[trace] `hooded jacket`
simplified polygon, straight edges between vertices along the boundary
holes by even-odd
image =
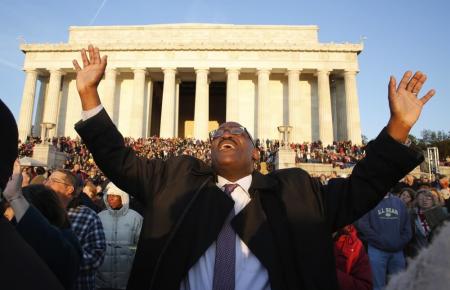
[[[357,222],[357,227],[362,239],[372,246],[380,250],[388,252],[394,252],[401,251],[412,238],[412,234],[409,216],[407,208],[401,200],[389,192],[379,203],[379,204]]]
[[[129,208],[129,195],[120,189],[112,183],[109,183],[105,190],[104,201],[107,209],[99,213],[99,216],[103,225],[104,230],[107,243],[107,248],[104,261],[97,274],[96,283],[96,288],[108,288],[125,289],[126,287],[133,262],[136,249],[143,220],[142,216],[135,211]],[[122,207],[117,210],[112,209],[107,201],[107,196],[111,194],[122,196]]]

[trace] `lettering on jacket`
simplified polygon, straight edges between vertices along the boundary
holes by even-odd
[[[387,207],[385,208],[378,209],[378,217],[381,219],[398,219],[399,217],[398,209],[392,208]]]

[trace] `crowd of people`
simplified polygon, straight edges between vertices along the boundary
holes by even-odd
[[[81,170],[75,167],[72,171],[60,169],[42,173],[42,178],[30,167],[21,169],[17,161],[16,169],[5,190],[8,195],[4,216],[16,225],[18,231],[43,259],[54,273],[65,289],[125,289],[132,264],[143,221],[142,216],[131,208],[129,195],[107,180],[105,190],[93,186],[93,181],[81,174]],[[26,178],[31,174],[31,178]]]
[[[413,258],[428,246],[445,221],[449,219],[450,201],[449,178],[444,175],[436,175],[435,180],[430,180],[428,175],[415,176],[408,174],[386,194],[385,198],[371,211],[352,225],[347,226],[334,233],[336,266],[339,281],[344,289],[383,289],[387,282],[387,278],[405,269],[408,258]],[[22,167],[22,192],[37,192],[48,195],[65,194],[58,182],[67,182],[80,192],[75,202],[70,197],[65,208],[75,233],[80,239],[83,249],[91,260],[85,259],[85,269],[92,269],[81,276],[90,277],[90,281],[86,278],[78,289],[108,288],[125,289],[143,219],[143,206],[132,197],[107,180],[93,164],[92,158],[83,143],[69,138],[58,138],[54,145],[68,153],[74,152],[75,158],[68,159],[67,166],[71,166],[70,170],[48,171],[40,167]],[[194,143],[190,140],[176,139],[171,140],[155,138],[134,140],[127,138],[124,142],[140,155],[149,158],[167,159],[178,154],[195,154],[198,159],[208,155],[208,144],[204,142]],[[83,223],[93,223],[93,234],[83,233],[74,229],[86,227],[78,225],[77,216],[84,216]],[[313,177],[325,186],[338,176],[334,170],[330,175],[321,174]],[[11,220],[14,214],[10,206],[4,214]],[[74,212],[74,208],[82,205],[83,213]],[[91,235],[91,242],[86,242],[83,236]]]
[[[133,260],[143,218],[144,210],[141,204],[110,182],[98,168],[85,144],[79,138],[59,137],[48,141],[67,156],[64,170],[52,172],[41,167],[23,167],[22,174],[23,192],[36,191],[36,184],[45,184],[51,187],[54,175],[63,174],[62,180],[66,180],[81,192],[77,201],[73,201],[65,208],[72,225],[73,232],[79,237],[84,253],[88,258],[84,258],[84,270],[67,272],[62,281],[68,283],[74,274],[84,278],[76,288],[81,289],[125,289]],[[337,276],[342,289],[384,289],[389,277],[405,269],[408,259],[417,256],[420,251],[427,247],[448,216],[450,209],[450,197],[448,177],[443,175],[436,175],[436,180],[429,180],[428,175],[422,175],[418,178],[408,175],[395,186],[375,208],[358,221],[339,230],[333,234]],[[175,138],[167,139],[152,137],[144,139],[124,138],[124,144],[132,149],[138,156],[150,159],[155,158],[163,160],[182,155],[194,156],[208,164],[212,161],[210,143],[191,139]],[[328,163],[341,168],[353,166],[365,156],[365,148],[346,142],[337,142],[325,147],[319,142],[288,145],[296,154],[296,163]],[[270,170],[280,145],[278,141],[258,141],[254,143],[259,149],[259,162],[266,162]],[[19,144],[19,156],[32,156],[34,145],[42,141],[38,138],[29,138],[27,142]],[[329,174],[311,175],[325,186],[339,175],[334,171]],[[81,233],[77,228],[83,228],[85,223],[93,223],[93,233]],[[8,207],[5,214],[11,220],[14,216],[12,208]],[[74,268],[82,260],[73,258]],[[73,208],[84,204],[80,213]],[[91,235],[91,241],[87,242],[83,236]],[[79,225],[80,216],[84,217],[83,224]],[[54,193],[58,194],[58,187],[54,187]],[[37,187],[42,192],[51,191]],[[67,178],[72,175],[75,179]]]
[[[385,289],[390,277],[405,270],[408,262],[419,255],[422,251],[428,247],[444,225],[444,222],[450,220],[450,208],[449,179],[444,175],[437,175],[435,181],[430,181],[426,175],[416,178],[412,175],[408,175],[389,191],[377,206],[351,226],[351,230],[358,232],[346,244],[341,241],[336,243],[338,267],[341,256],[347,256],[346,261],[351,263],[349,273],[353,273],[352,278],[337,276],[347,286],[341,289],[369,289],[380,290]],[[358,245],[358,240],[365,244],[365,248],[354,246],[349,249],[353,250],[345,252],[345,245]],[[343,270],[345,264],[341,263]]]
[[[387,283],[388,277],[405,269],[407,258],[412,258],[429,245],[433,237],[448,217],[450,210],[450,195],[447,176],[436,174],[436,180],[429,180],[428,175],[423,175],[418,178],[408,175],[396,185],[374,209],[352,225],[347,226],[334,233],[336,266],[339,283],[343,289],[383,289]],[[88,149],[82,141],[68,137],[61,137],[48,140],[60,151],[66,153],[65,170],[49,171],[41,167],[24,167],[22,171],[23,192],[36,191],[37,184],[52,185],[53,176],[59,174],[75,177],[71,183],[71,178],[61,177],[80,191],[79,200],[66,207],[75,234],[79,237],[84,253],[89,259],[84,258],[84,270],[69,272],[84,277],[77,289],[101,289],[105,288],[125,289],[140,231],[144,212],[141,204],[111,183],[97,167]],[[210,143],[191,139],[175,138],[167,139],[152,137],[144,139],[124,138],[125,145],[133,149],[136,155],[150,159],[155,158],[163,160],[182,155],[193,156],[209,164],[211,160],[211,152]],[[289,144],[289,148],[296,152],[296,163],[331,163],[335,167],[345,168],[354,165],[365,156],[364,147],[352,145],[351,142],[336,142],[324,148],[320,142],[299,144]],[[281,143],[268,140],[260,143],[258,139],[255,145],[260,149],[259,162],[273,164],[275,155]],[[42,142],[39,138],[29,138],[25,143],[19,144],[19,156],[32,156],[34,144]],[[325,186],[334,178],[339,178],[334,170],[330,175],[311,175]],[[80,215],[84,218],[83,223],[93,223],[97,228],[91,233],[81,233],[77,228],[83,228],[85,224],[79,225]],[[12,208],[8,207],[5,214],[11,220],[14,216]],[[83,235],[91,235],[91,245],[87,245]],[[83,203],[82,212],[74,211],[74,205],[79,206]],[[65,284],[71,279],[70,275],[62,280]],[[51,190],[37,187],[41,193]],[[78,265],[82,259],[78,258],[73,264]],[[118,227],[120,232],[110,232]]]
[[[325,148],[318,143],[291,146],[297,153],[297,160],[333,163],[340,167],[352,166],[356,162],[351,175],[346,178],[313,177],[299,168],[276,170],[265,175],[255,170],[255,163],[266,162],[275,155],[280,145],[272,141],[255,142],[245,127],[235,122],[222,123],[211,135],[209,142],[180,139],[123,139],[101,104],[97,88],[106,68],[107,56],[100,57],[99,49],[89,44],[88,52],[83,49],[81,53],[83,69],[75,59],[73,63],[77,74],[77,86],[83,109],[82,120],[74,126],[84,142],[61,137],[49,141],[61,151],[69,154],[63,169],[23,168],[19,165],[17,144],[18,130],[11,112],[0,102],[1,131],[6,141],[1,143],[0,160],[1,215],[0,220],[0,269],[4,289],[215,289],[376,289],[383,289],[389,276],[407,267],[405,257],[416,257],[431,243],[448,218],[449,196],[448,177],[439,175],[433,183],[423,177],[418,180],[408,174],[424,160],[423,155],[406,143],[410,130],[419,117],[423,106],[435,93],[431,90],[419,100],[417,96],[427,77],[422,72],[406,72],[399,84],[391,77],[388,91],[391,116],[388,124],[375,139],[363,149],[348,142],[336,143]],[[20,145],[21,154],[31,154],[36,139]]]
[[[211,161],[211,150],[209,142],[187,138],[168,138],[150,137],[148,138],[125,138],[125,145],[130,147],[135,151],[138,156],[149,158],[158,158],[164,160],[177,156],[183,155],[187,155],[195,157],[210,165]],[[295,163],[316,163],[331,164],[337,168],[348,168],[353,166],[361,159],[365,156],[364,146],[352,145],[351,141],[341,142],[333,142],[333,145],[323,146],[319,140],[318,142],[290,143],[289,148],[295,152]],[[103,177],[85,144],[79,138],[61,137],[57,137],[48,140],[48,143],[53,144],[57,150],[66,153],[66,162],[63,168],[71,170],[77,163],[85,174],[89,176],[97,186],[102,181]],[[262,141],[256,140],[256,145],[260,152],[260,157],[258,161],[258,165],[264,162],[268,171],[274,170],[275,158],[280,146],[280,142],[269,140]],[[26,142],[19,143],[19,157],[32,157],[34,145],[43,141],[38,137],[28,137]]]

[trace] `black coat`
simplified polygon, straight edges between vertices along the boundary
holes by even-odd
[[[265,176],[255,171],[250,188],[251,201],[232,221],[232,227],[268,271],[271,289],[338,289],[331,235],[335,230],[353,222],[376,205],[396,182],[419,164],[423,157],[417,152],[393,140],[384,130],[376,139],[367,146],[367,156],[356,165],[350,179],[332,179],[327,186],[323,186],[310,177],[307,172],[297,168],[280,170]],[[137,157],[131,148],[125,147],[122,137],[104,110],[87,121],[76,123],[76,129],[92,153],[96,163],[109,179],[125,191],[136,196],[145,206],[144,223],[129,283],[128,289],[178,289],[189,270],[216,239],[226,217],[235,203],[216,186],[214,171],[200,160],[189,156],[174,157],[165,162],[158,159],[149,160]]]
[[[48,266],[59,280],[65,289],[72,289],[78,276],[79,272],[80,263],[83,257],[81,247],[77,238],[70,228],[65,229],[61,229],[51,225],[48,221],[37,209],[30,205],[30,206],[16,227],[17,230],[23,238],[36,252]]]
[[[63,290],[64,288],[52,272],[36,253],[21,237],[14,228],[4,217],[0,215],[0,270],[1,276],[0,285],[0,289],[17,290],[29,289],[44,290],[52,289],[53,290]]]

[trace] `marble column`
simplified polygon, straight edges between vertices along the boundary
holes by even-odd
[[[297,132],[297,138],[296,142],[312,142],[313,131],[312,122],[313,122],[312,109],[313,102],[312,95],[312,82],[306,79],[300,82],[300,94],[299,98],[300,98],[298,106],[299,106],[299,115],[297,127],[300,129]]]
[[[27,136],[31,135],[32,120],[33,114],[34,103],[36,87],[36,83],[38,74],[37,70],[33,69],[26,70],[26,75],[23,93],[18,126],[19,132],[19,138],[22,142],[26,141]]]
[[[299,79],[301,70],[297,69],[289,69],[288,72],[288,124],[283,125],[288,125],[293,127],[291,134],[291,138],[294,142],[298,140],[298,137],[300,133],[298,124],[295,123],[296,118],[295,114],[296,108],[296,100],[300,98],[300,84]]]
[[[265,106],[268,102],[267,101],[269,90],[269,83],[270,69],[258,69],[257,73],[258,79],[258,87],[257,106],[256,104],[257,110],[257,116],[256,121],[257,119],[256,130],[257,134],[256,138],[261,140],[266,138],[267,134],[266,115],[266,110]],[[278,126],[275,123],[274,126]]]
[[[208,69],[203,68],[195,69],[196,73],[196,83],[195,100],[194,123],[194,138],[201,140],[208,140],[209,110],[209,96]]]
[[[105,93],[102,99],[102,103],[104,107],[111,119],[111,120],[115,121],[114,110],[115,103],[116,81],[118,73],[116,68],[110,68],[106,70],[105,75]]]
[[[144,127],[146,106],[145,108],[145,86],[146,70],[143,68],[136,68],[132,70],[134,74],[133,91],[133,110],[134,114],[131,119],[132,119],[131,126],[132,136],[136,138],[143,137],[145,136]]]
[[[151,136],[152,116],[153,94],[153,80],[149,77],[146,78],[148,79],[147,86],[147,97],[146,110],[145,137],[149,137]]]
[[[337,92],[336,79],[331,79],[330,86],[330,90],[331,104],[332,112],[333,132],[333,140],[341,140],[338,135],[339,129],[338,111],[337,96]]]
[[[229,68],[225,71],[227,71],[227,76],[226,99],[226,122],[233,121],[238,121],[238,93],[239,73],[239,69],[233,68]]]
[[[333,132],[332,113],[330,92],[329,75],[330,71],[322,69],[317,72],[318,82],[318,98],[319,132],[319,138],[324,146],[332,144],[333,140]]]
[[[176,94],[175,99],[176,97],[175,104],[175,137],[180,137],[178,136],[179,128],[179,93],[181,81],[180,79],[176,79]]]
[[[344,74],[346,106],[346,112],[347,120],[346,125],[347,139],[352,141],[353,144],[362,144],[361,136],[360,119],[358,98],[357,94],[356,77],[356,71],[345,71]]]
[[[338,135],[338,140],[347,140],[347,129],[346,131],[347,122],[345,98],[345,87],[343,79],[340,79],[335,82],[336,84],[336,93],[337,101],[336,99],[337,115],[337,120],[338,132],[337,137]]]
[[[164,78],[163,92],[162,101],[160,133],[160,137],[165,138],[171,138],[175,136],[175,97],[176,89],[175,82],[176,68],[163,68]]]
[[[38,102],[36,108],[35,119],[33,131],[33,136],[40,136],[41,134],[41,128],[40,124],[42,123],[44,110],[45,101],[46,93],[48,86],[48,78],[45,78],[41,77],[40,80],[40,88],[38,98]]]
[[[45,109],[44,114],[43,121],[46,125],[45,127],[48,132],[44,135],[50,138],[55,137],[56,133],[56,126],[58,117],[59,109],[59,102],[61,86],[61,81],[63,73],[61,69],[51,69],[50,72],[50,76],[48,92],[47,97],[45,101]]]

